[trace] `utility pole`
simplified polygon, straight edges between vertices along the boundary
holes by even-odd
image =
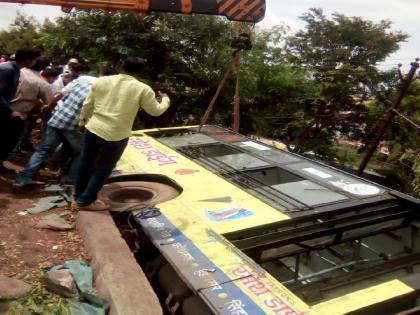
[[[240,52],[238,52],[235,59],[236,71],[236,82],[234,98],[233,105],[233,131],[235,132],[239,132],[240,124],[240,75],[240,71],[241,57]]]
[[[412,62],[410,70],[405,79],[403,79],[399,68],[399,72],[400,76],[402,82],[397,96],[387,114],[385,121],[383,125],[378,132],[374,139],[368,152],[358,168],[357,175],[360,176],[362,175],[367,165],[375,151],[378,145],[395,115],[400,104],[412,81],[417,69],[419,68],[418,58],[416,58],[415,62]]]

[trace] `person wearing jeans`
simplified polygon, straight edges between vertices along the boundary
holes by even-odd
[[[72,161],[68,173],[64,176],[63,181],[65,184],[74,185],[78,172],[81,150],[83,142],[83,136],[78,129],[79,117],[84,101],[96,78],[89,76],[80,76],[67,85],[62,91],[63,98],[61,103],[57,105],[51,117],[48,121],[46,131],[40,144],[22,171],[17,174],[15,185],[19,187],[34,183],[32,178],[37,172],[42,163],[53,154],[60,144],[65,141],[70,145],[73,155]]]
[[[79,210],[106,210],[110,207],[97,198],[98,193],[106,182],[116,164],[120,158],[128,142],[134,120],[139,110],[142,109],[152,116],[159,116],[169,108],[170,101],[166,94],[159,93],[158,98],[149,86],[137,80],[135,76],[140,74],[144,65],[144,59],[130,57],[124,61],[121,74],[102,77],[96,81],[86,99],[81,113],[79,126],[81,131],[85,130],[85,137],[79,171],[75,187],[75,207]]]
[[[62,142],[64,138],[70,146],[73,154],[73,159],[68,174],[63,178],[63,182],[67,184],[74,184],[78,170],[81,150],[83,142],[83,136],[76,130],[61,130],[53,127],[47,126],[45,133],[40,144],[30,158],[23,170],[17,175],[16,182],[16,186],[24,186],[33,183],[32,177],[35,176],[43,162],[49,158],[56,150]]]
[[[77,200],[80,206],[89,205],[95,202],[97,198],[97,194],[107,180],[112,171],[115,167],[123,152],[128,142],[128,138],[117,141],[107,141],[86,130],[83,151],[83,159],[79,169],[79,176],[77,180],[76,191]]]

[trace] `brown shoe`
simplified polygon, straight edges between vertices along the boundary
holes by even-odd
[[[111,207],[102,201],[98,199],[96,201],[88,205],[84,206],[77,205],[77,210],[82,211],[104,211],[109,209]]]

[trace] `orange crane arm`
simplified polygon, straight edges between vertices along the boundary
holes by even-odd
[[[63,11],[70,8],[93,9],[102,9],[110,12],[119,10],[136,12],[140,13],[155,12],[168,12],[188,14],[194,13],[226,16],[229,20],[256,23],[263,19],[265,12],[265,0],[0,0],[0,2],[8,2],[25,4],[62,5]]]

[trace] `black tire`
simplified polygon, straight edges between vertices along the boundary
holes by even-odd
[[[178,196],[181,193],[173,187],[162,183],[145,181],[123,181],[119,182],[114,182],[106,184],[99,193],[99,198],[106,203],[110,205],[110,211],[114,211],[118,212],[135,210],[147,206],[154,206],[158,204],[172,199]]]

